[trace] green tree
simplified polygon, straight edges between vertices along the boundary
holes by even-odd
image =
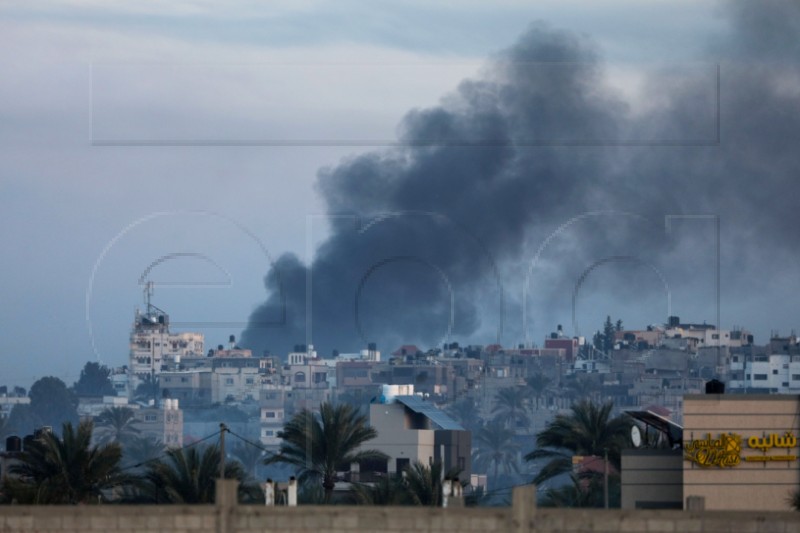
[[[139,434],[140,430],[136,426],[136,420],[134,410],[128,407],[109,407],[98,415],[96,419],[97,431],[100,441],[105,443],[112,442],[118,442],[123,444],[131,438]]]
[[[609,315],[606,320],[604,324],[603,333],[603,349],[607,354],[613,349],[615,342],[615,328]]]
[[[486,472],[493,471],[493,481],[497,480],[501,469],[508,474],[519,471],[518,462],[518,455],[520,451],[520,446],[515,440],[515,432],[499,420],[494,420],[479,429],[474,438],[473,463],[475,469]]]
[[[526,378],[526,383],[533,395],[538,401],[551,383],[550,379],[540,372]]]
[[[9,415],[6,430],[6,434],[21,436],[32,434],[34,430],[39,428],[44,425],[40,419],[35,415],[29,404],[15,404]]]
[[[371,484],[363,483],[352,483],[351,491],[356,504],[371,505],[403,505],[409,503],[408,493],[405,481],[400,473],[393,475],[388,475]]]
[[[264,456],[264,451],[261,449],[245,443],[241,443],[232,447],[231,453],[241,464],[249,476],[255,477],[257,465],[261,462]]]
[[[77,407],[78,400],[74,393],[68,389],[63,381],[55,377],[44,377],[35,382],[31,387],[29,392],[30,402],[30,412],[41,424],[55,428],[60,428],[63,424],[68,422],[77,425],[78,421]]]
[[[467,429],[473,430],[480,426],[481,419],[478,415],[478,409],[473,398],[469,397],[466,397],[452,404],[446,409],[448,413],[459,422]]]
[[[117,395],[110,378],[111,372],[109,368],[96,362],[87,362],[82,370],[78,381],[74,383],[73,390],[76,395],[83,397],[87,396],[89,397],[110,396]]]
[[[126,468],[141,466],[148,461],[160,458],[165,452],[165,446],[161,441],[152,437],[148,436],[135,435],[127,438],[123,444],[123,462]]]
[[[318,414],[304,409],[285,424],[284,429],[277,434],[282,440],[279,452],[266,460],[264,464],[283,463],[295,466],[298,471],[298,482],[303,483],[321,483],[325,493],[325,501],[330,503],[337,476],[337,472],[353,463],[358,463],[369,460],[382,460],[387,458],[385,454],[376,450],[362,450],[361,446],[377,436],[377,432],[368,425],[367,418],[348,404],[333,405],[329,403],[323,403]]]
[[[622,332],[623,330],[623,321],[620,319],[618,319],[615,324],[615,331],[618,332]]]
[[[53,433],[44,433],[27,445],[21,454],[19,463],[13,463],[9,468],[11,475],[6,480],[5,491],[20,503],[35,504],[67,504],[90,503],[109,500],[115,489],[122,488],[134,482],[133,477],[125,474],[120,470],[121,450],[119,444],[91,445],[93,426],[92,421],[82,421],[76,428],[69,422],[63,424],[61,438]]]
[[[147,402],[158,398],[160,394],[158,378],[156,378],[150,375],[146,375],[145,377],[135,390],[133,396],[135,400]]]
[[[626,440],[630,426],[629,422],[621,416],[611,417],[613,406],[611,402],[599,405],[586,399],[572,405],[570,414],[558,414],[537,437],[537,449],[525,456],[525,461],[535,461],[539,459],[547,459],[548,463],[544,465],[533,481],[538,484],[561,474],[572,471],[572,456],[601,456],[607,451],[611,463],[619,470],[621,450]]]
[[[443,473],[443,466],[440,461],[436,461],[430,466],[425,465],[417,461],[407,467],[406,466],[404,483],[408,501],[413,505],[430,506],[442,506],[443,488],[442,482],[444,478],[451,479],[457,478],[459,471],[456,469]]]
[[[215,489],[220,467],[220,452],[218,446],[209,446],[202,449],[196,447],[172,449],[167,451],[167,457],[147,464],[144,476],[145,480],[143,494],[145,501],[160,503],[191,504],[213,503],[215,499]],[[251,482],[241,464],[235,461],[225,461],[225,478],[240,480],[238,499],[244,502],[260,501],[260,488]]]
[[[530,423],[525,403],[528,396],[528,391],[523,387],[515,387],[504,388],[498,391],[494,398],[495,403],[492,414],[509,426],[512,430],[521,427],[527,427]]]

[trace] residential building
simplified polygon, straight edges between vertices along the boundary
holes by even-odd
[[[414,393],[414,385],[383,386],[381,403],[370,404],[370,425],[377,430],[378,436],[364,446],[382,451],[389,457],[386,467],[386,474],[398,473],[417,461],[426,466],[438,461],[442,461],[445,471],[458,468],[460,479],[471,479],[471,434],[448,415],[436,407],[433,403]]]

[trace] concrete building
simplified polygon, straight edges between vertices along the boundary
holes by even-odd
[[[147,379],[156,377],[164,370],[174,369],[180,362],[181,358],[192,357],[202,357],[204,353],[204,336],[199,333],[171,333],[169,329],[169,315],[157,307],[151,304],[150,299],[152,295],[152,281],[145,287],[145,313],[140,312],[137,308],[130,338],[129,371],[129,395],[133,394],[137,386]]]
[[[669,437],[667,445],[648,449],[623,451],[622,467],[622,508],[700,508],[717,511],[791,511],[791,495],[800,488],[800,395],[736,394],[708,393],[685,395],[683,403],[683,428],[649,412],[627,413]]]
[[[163,372],[159,379],[159,385],[161,396],[179,400],[184,407],[198,407],[212,404],[212,371],[209,367],[204,369],[188,370],[169,372]]]
[[[732,356],[731,371],[737,379],[732,380],[728,383],[731,389],[740,389],[765,392],[782,393],[796,392],[800,391],[800,355],[776,354],[769,355],[755,355],[747,361],[744,356],[736,355]]]
[[[287,394],[286,415],[291,416],[303,409],[317,411],[322,403],[330,401],[331,395],[331,390],[328,378],[329,372],[335,372],[335,367],[331,368],[318,356],[312,345],[307,346],[299,345],[295,347],[295,351],[288,354],[288,364],[283,367],[284,384],[291,386],[291,392]]]
[[[379,450],[390,456],[385,471],[390,474],[401,472],[416,461],[428,466],[440,460],[443,464],[445,472],[451,469],[459,469],[461,479],[471,479],[471,433],[430,402],[424,400],[421,396],[413,395],[413,385],[385,386],[381,402],[370,405],[370,425],[377,430],[378,436],[367,444],[369,448]]]
[[[184,431],[183,414],[177,399],[164,399],[160,407],[143,408],[133,411],[136,421],[135,426],[140,432],[140,436],[152,438],[170,447],[183,447],[183,435]]]
[[[764,395],[760,394],[740,395],[706,394],[686,396],[684,400],[684,440],[683,493],[684,499],[694,496],[704,498],[706,510],[738,510],[785,511],[791,510],[789,499],[792,492],[800,489],[800,448],[798,444],[800,429],[800,395]]]
[[[291,386],[279,384],[264,384],[260,392],[260,441],[263,445],[276,448],[280,445],[281,439],[277,436],[279,431],[281,431],[286,421],[286,414],[285,405],[291,393]]]

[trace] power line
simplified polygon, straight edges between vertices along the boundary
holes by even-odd
[[[120,471],[124,471],[141,467],[149,463],[157,461],[170,456],[169,454],[188,449],[208,440],[218,436],[221,431],[217,431],[199,440],[184,446],[177,448],[172,448],[160,455],[140,462],[139,463],[121,468]]]
[[[227,432],[230,434],[238,438],[247,444],[261,450],[262,451],[271,455],[275,456],[280,455],[270,450],[269,450],[261,445],[251,441],[244,437],[232,431],[228,427]]]

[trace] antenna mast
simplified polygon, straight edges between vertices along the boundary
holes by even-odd
[[[151,281],[146,281],[144,288],[144,299],[146,307],[149,310],[151,306],[151,298],[153,294],[154,290],[154,283]]]

